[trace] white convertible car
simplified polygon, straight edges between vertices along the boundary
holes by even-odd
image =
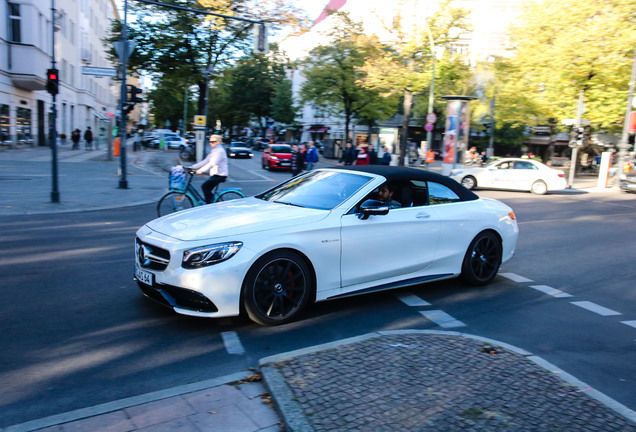
[[[472,285],[484,285],[495,277],[501,264],[513,257],[518,236],[518,226],[513,210],[497,200],[479,197],[450,178],[422,170],[387,166],[359,166],[316,170],[305,173],[256,196],[194,208],[155,219],[138,229],[135,250],[135,278],[144,294],[182,314],[203,317],[236,316],[244,312],[255,322],[265,325],[281,324],[294,320],[309,303],[457,277]],[[393,202],[379,200],[378,190],[385,182],[392,194]]]

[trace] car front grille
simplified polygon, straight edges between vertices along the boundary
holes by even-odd
[[[169,263],[170,259],[170,253],[166,250],[143,242],[138,238],[135,239],[135,252],[137,261],[140,266],[151,270],[160,271],[165,270]]]
[[[172,308],[176,307],[195,311],[208,313],[217,312],[218,308],[205,296],[195,291],[169,285],[162,285],[158,284],[153,287],[138,281],[138,285],[142,292],[148,297],[164,305]]]

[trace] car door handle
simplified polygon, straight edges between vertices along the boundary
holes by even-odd
[[[421,212],[423,213],[420,213],[416,214],[416,218],[421,219],[425,219],[430,218],[430,214]]]

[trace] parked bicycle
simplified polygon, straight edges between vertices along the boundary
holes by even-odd
[[[157,208],[158,216],[163,216],[175,212],[206,204],[203,197],[191,183],[196,172],[196,170],[189,168],[183,168],[186,177],[185,182],[179,185],[175,185],[172,178],[170,182],[170,191],[165,194],[159,201]],[[227,201],[246,197],[241,191],[240,188],[222,188],[217,195],[218,185],[212,190],[213,198],[213,202]]]

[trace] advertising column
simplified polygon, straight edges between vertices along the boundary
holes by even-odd
[[[443,147],[443,157],[442,174],[448,176],[457,163],[463,163],[463,155],[468,145],[469,130],[470,125],[469,108],[469,101],[475,99],[475,97],[467,96],[441,96],[448,101],[447,106],[446,120]]]

